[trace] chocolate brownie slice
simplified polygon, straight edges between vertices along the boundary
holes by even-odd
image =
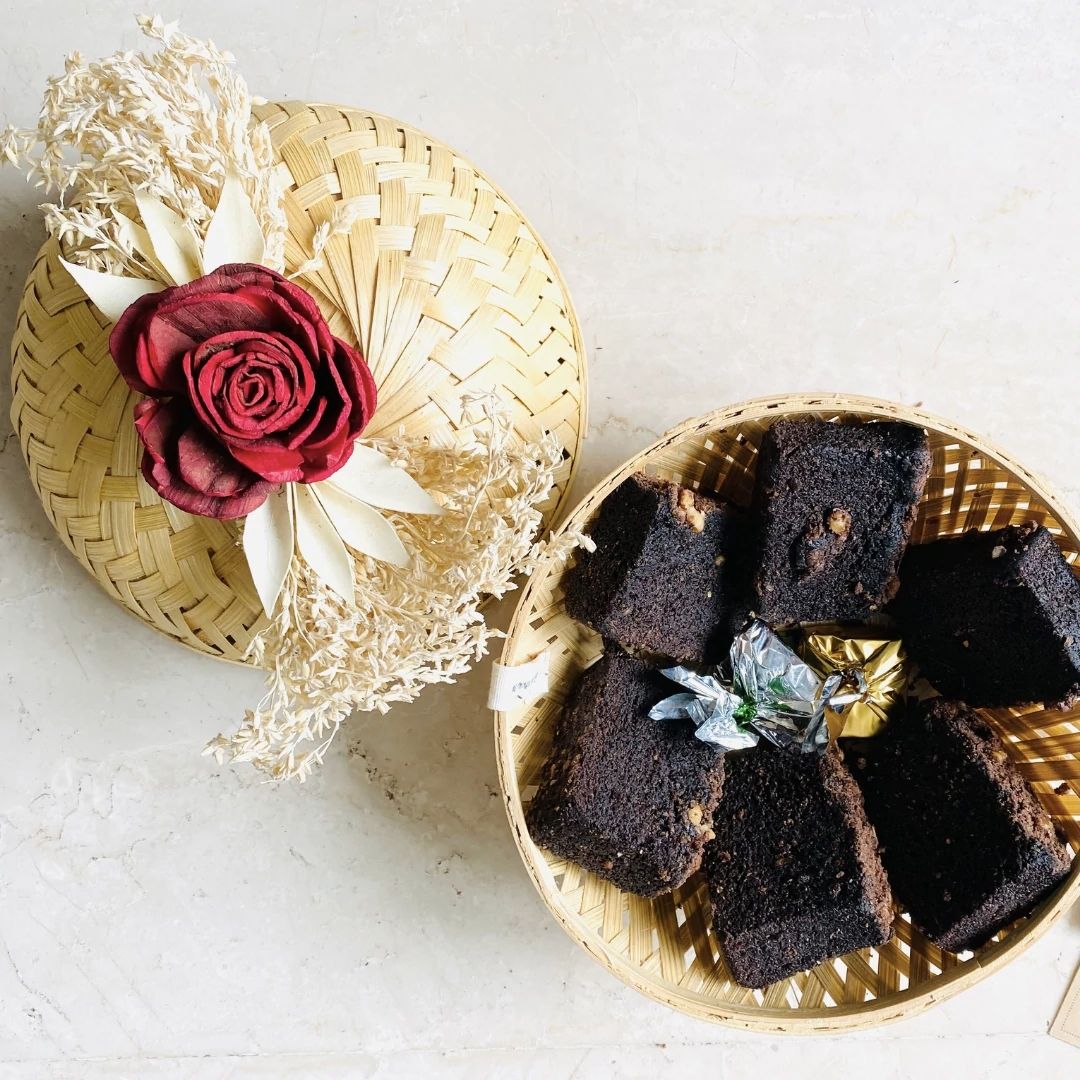
[[[611,651],[582,675],[557,725],[553,748],[526,816],[531,839],[562,857],[569,858],[627,891],[651,898],[679,886],[700,866],[703,848],[712,835],[712,817],[724,780],[724,757],[718,749],[695,738],[691,721],[651,720],[648,709],[677,688],[657,672],[624,653]]]
[[[724,793],[712,820],[717,839],[706,850],[705,866],[714,912],[714,928],[736,982],[757,989],[847,952],[887,942],[891,936],[892,909],[888,883],[877,850],[877,838],[866,817],[860,792],[834,745],[823,755],[794,753],[763,742],[752,749],[727,755]]]
[[[721,656],[732,640],[735,584],[741,578],[735,567],[739,534],[739,512],[719,498],[695,492],[673,483],[637,473],[628,478],[605,499],[589,534],[597,546],[595,552],[580,551],[577,564],[566,577],[565,606],[569,614],[625,648],[659,654],[690,663]]]
[[[964,704],[935,699],[894,720],[881,736],[851,744],[845,752],[865,796],[867,811],[881,838],[883,859],[898,900],[906,906],[914,923],[940,948],[953,952],[977,948],[1012,920],[1026,913],[1069,874],[1069,855],[1046,812],[986,722]]]
[[[901,625],[903,640],[925,675],[942,694],[982,706],[1005,706],[1028,702],[1073,704],[1080,695],[1080,585],[1049,531],[1031,524],[969,534],[910,547],[902,566],[902,584],[892,609]]]
[[[834,423],[805,418],[775,421],[761,444],[755,484],[754,507],[760,558],[755,577],[759,615],[772,625],[831,620],[862,619],[882,606],[895,593],[898,567],[907,544],[932,461],[925,431],[902,422]]]

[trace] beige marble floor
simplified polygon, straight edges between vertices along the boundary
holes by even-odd
[[[576,298],[591,355],[593,417],[579,480],[581,490],[681,418],[742,397],[787,390],[850,389],[919,404],[982,430],[1059,484],[1078,507],[1076,399],[1080,386],[1079,8],[1065,1],[1023,6],[998,0],[701,4],[476,0],[251,4],[189,0],[160,8],[235,51],[258,93],[361,103],[413,121],[467,152],[514,194],[555,251]],[[498,799],[482,670],[380,720],[356,720],[319,777],[304,787],[266,787],[247,771],[215,768],[197,754],[204,740],[237,718],[257,687],[255,675],[195,657],[152,634],[111,604],[55,541],[29,487],[15,442],[0,442],[0,711],[7,764],[0,785],[0,1075],[5,1077],[730,1076],[855,1076],[1075,1074],[1080,1054],[1044,1034],[1080,955],[1080,909],[1003,973],[916,1020],[844,1039],[772,1039],[694,1023],[640,997],[601,971],[551,921],[520,867]],[[0,2],[0,111],[22,123],[34,116],[43,83],[70,47],[95,55],[136,40],[131,15],[142,3]],[[8,171],[0,175],[0,323],[7,331],[40,228],[32,194]]]

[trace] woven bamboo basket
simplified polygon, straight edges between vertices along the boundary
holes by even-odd
[[[885,946],[846,955],[758,992],[734,984],[711,929],[710,901],[700,874],[672,894],[650,901],[620,892],[615,886],[537,847],[530,838],[523,817],[549,749],[555,721],[569,686],[603,650],[599,637],[566,615],[562,602],[563,568],[541,566],[522,595],[505,644],[502,663],[519,665],[548,650],[553,690],[529,708],[495,715],[499,771],[505,803],[521,856],[545,902],[567,933],[608,969],[635,988],[689,1015],[750,1029],[796,1033],[864,1028],[909,1016],[974,984],[1024,951],[1080,896],[1080,859],[1075,859],[1070,877],[1035,913],[1012,924],[976,953],[956,956],[938,950],[898,912],[894,939]],[[928,429],[934,463],[912,540],[918,542],[975,528],[988,529],[1035,520],[1049,528],[1073,566],[1080,551],[1080,528],[1043,481],[978,436],[947,421],[892,403],[843,395],[800,395],[742,403],[684,423],[602,481],[575,509],[563,528],[587,526],[604,498],[629,474],[641,470],[703,490],[714,490],[745,506],[751,493],[757,449],[764,430],[779,416],[907,420]],[[1075,851],[1080,850],[1080,708],[1067,712],[1025,708],[983,711]]]
[[[544,515],[549,523],[566,497],[585,426],[585,356],[579,327],[565,285],[549,253],[525,217],[493,182],[453,150],[406,124],[371,112],[329,105],[293,102],[260,106],[255,114],[270,127],[278,167],[286,183],[286,272],[309,258],[314,231],[343,199],[359,199],[364,211],[349,235],[331,239],[323,269],[304,279],[337,335],[360,345],[379,386],[379,406],[365,436],[389,435],[401,425],[444,446],[467,435],[470,426],[460,404],[463,393],[497,391],[510,409],[516,434],[527,441],[549,430],[560,439],[565,459]],[[58,245],[50,240],[42,247],[25,286],[12,344],[12,420],[35,488],[62,540],[112,597],[158,630],[203,653],[240,661],[265,620],[237,539],[237,524],[191,516],[160,500],[139,475],[141,452],[131,417],[134,400],[108,352],[109,325],[60,265]]]

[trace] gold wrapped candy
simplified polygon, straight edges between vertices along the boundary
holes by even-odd
[[[831,700],[839,707],[826,710],[832,738],[872,736],[883,729],[891,715],[902,708],[910,673],[907,657],[900,641],[869,638],[846,638],[831,634],[818,633],[805,635],[798,650],[805,662],[825,678],[839,671],[847,673],[847,678]]]

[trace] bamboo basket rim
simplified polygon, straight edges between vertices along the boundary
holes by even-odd
[[[498,775],[505,809],[518,853],[547,908],[573,941],[623,982],[662,1004],[696,1018],[746,1030],[783,1034],[825,1034],[872,1028],[911,1017],[955,995],[998,970],[1027,950],[1080,898],[1080,854],[1073,859],[1069,876],[1052,899],[1003,941],[993,943],[975,957],[911,989],[898,990],[872,1002],[793,1010],[761,1006],[743,1007],[713,1001],[701,993],[675,990],[646,976],[598,935],[577,925],[561,903],[552,875],[526,829],[510,732],[516,713],[494,712],[494,732]],[[905,420],[961,440],[1021,478],[1034,495],[1047,506],[1080,547],[1080,525],[1054,487],[993,442],[959,424],[926,411],[879,398],[835,392],[764,396],[745,400],[683,421],[612,471],[584,494],[556,532],[561,533],[582,525],[597,493],[606,493],[662,448],[696,433],[727,427],[741,418],[835,410],[879,418]],[[522,629],[530,617],[532,597],[553,568],[550,562],[537,569],[520,596],[507,631],[500,661],[504,666],[523,662],[530,657],[514,655]]]

